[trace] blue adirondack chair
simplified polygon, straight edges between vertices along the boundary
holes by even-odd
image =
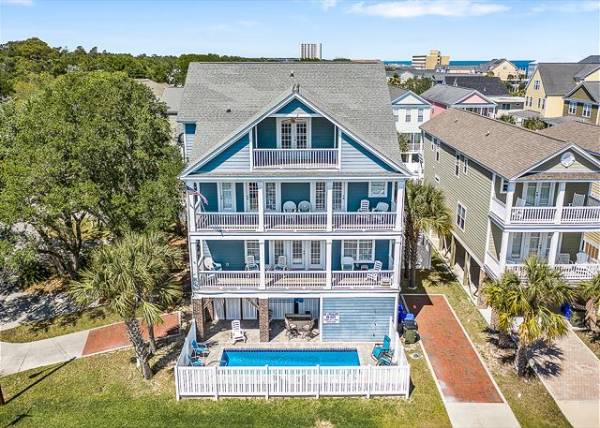
[[[209,350],[207,345],[205,344],[199,344],[195,339],[191,341],[192,351],[192,356],[204,356],[209,354]]]
[[[372,351],[372,356],[375,360],[379,360],[380,357],[385,354],[389,354],[390,350],[391,342],[391,340],[389,336],[385,335],[382,344],[375,344],[375,345]]]

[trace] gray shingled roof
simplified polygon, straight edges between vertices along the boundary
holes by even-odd
[[[564,63],[539,63],[537,67],[538,68],[546,95],[563,95],[570,91],[576,85],[577,81],[583,79],[592,72],[600,67],[600,65],[596,64]]]
[[[179,122],[196,122],[196,136],[190,159],[194,163],[222,145],[251,122],[291,94],[294,85],[300,84],[299,94],[312,103],[374,149],[393,160],[400,158],[384,67],[382,62],[320,63],[190,63],[178,116]]]
[[[493,59],[485,63],[480,64],[478,69],[482,72],[486,72],[488,71],[499,64],[506,59],[503,58],[501,59]]]
[[[510,95],[506,86],[499,77],[492,77],[476,75],[470,75],[454,76],[450,74],[445,77],[445,85],[456,86],[466,88],[474,89],[487,96],[508,96]]]
[[[579,89],[579,88],[584,87],[589,94],[593,102],[600,103],[600,81],[584,81],[575,87],[568,93],[566,95],[567,98]]]
[[[407,90],[394,85],[388,85],[390,96],[392,102],[409,92],[411,92]]]
[[[421,129],[437,137],[444,143],[463,153],[489,169],[508,179],[516,178],[534,165],[567,147],[570,143],[519,127],[459,109],[449,109],[421,125]]]
[[[589,55],[589,56],[578,62],[581,64],[600,64],[600,55]]]
[[[164,89],[164,90],[160,99],[167,104],[167,114],[177,114],[178,112],[182,97],[184,88],[182,87],[168,87]]]
[[[465,88],[454,86],[441,84],[437,84],[421,94],[421,97],[429,101],[448,105],[452,105],[472,94],[475,93],[475,89]]]
[[[600,126],[592,125],[592,124],[573,121],[569,121],[539,131],[541,134],[563,140],[572,142],[593,153],[600,154]]]

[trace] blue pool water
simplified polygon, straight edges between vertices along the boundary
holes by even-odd
[[[358,354],[356,349],[309,349],[287,350],[265,349],[225,349],[222,355],[220,365],[225,366],[286,366],[360,366]]]

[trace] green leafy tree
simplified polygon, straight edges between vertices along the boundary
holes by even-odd
[[[514,117],[510,115],[503,115],[499,117],[499,120],[510,124],[516,124],[516,121]]]
[[[404,83],[400,82],[400,79],[393,79],[390,83],[402,88],[413,92],[418,95],[420,95],[431,87],[433,83],[431,79],[418,77],[414,77],[406,80]]]
[[[600,273],[589,280],[582,283],[581,286],[581,295],[586,301],[586,322],[590,330],[595,333],[600,332]]]
[[[403,152],[407,152],[409,148],[409,139],[406,134],[397,133],[397,137],[400,151]]]
[[[162,305],[178,298],[180,292],[168,282],[169,278],[165,273],[179,255],[172,250],[166,250],[164,239],[157,234],[145,235],[127,233],[123,238],[112,245],[106,245],[93,250],[89,269],[82,272],[80,280],[71,283],[70,292],[75,302],[84,307],[95,301],[100,300],[122,317],[144,378],[149,379],[153,375],[148,361],[149,357],[148,347],[143,338],[137,314],[141,313],[143,319],[152,326],[161,322]],[[158,279],[168,281],[158,284]]]
[[[525,279],[521,280],[512,273],[506,273],[498,281],[486,283],[483,292],[488,298],[488,303],[497,314],[499,330],[509,331],[513,326],[517,317],[522,317],[522,321],[517,328],[518,342],[515,361],[515,367],[519,376],[524,376],[531,356],[531,346],[540,340],[553,340],[566,333],[568,328],[565,318],[560,314],[555,312],[555,308],[566,302],[572,301],[574,297],[574,289],[566,284],[560,272],[535,257],[530,257],[524,264]]]
[[[547,125],[545,122],[538,118],[532,118],[528,119],[524,119],[522,126],[525,128],[532,130],[538,130],[543,129],[547,127]]]
[[[414,288],[416,283],[416,267],[418,259],[418,244],[421,233],[427,231],[432,231],[441,235],[447,235],[451,229],[450,213],[445,204],[443,193],[432,185],[427,183],[421,183],[414,181],[407,181],[405,191],[406,195],[405,200],[405,271],[409,272],[409,287]]]
[[[74,72],[58,78],[37,91],[20,110],[16,111],[12,126],[6,132],[7,148],[2,151],[3,161],[0,167],[0,223],[24,225],[39,253],[48,256],[58,272],[74,277],[84,261],[87,250],[101,239],[100,229],[109,231],[113,236],[119,236],[128,230],[163,229],[176,219],[180,204],[177,175],[182,166],[178,150],[170,144],[170,132],[164,105],[156,100],[149,89],[122,74],[99,72]]]

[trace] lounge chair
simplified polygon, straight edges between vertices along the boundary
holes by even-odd
[[[388,366],[392,365],[392,355],[389,353],[383,353],[378,359],[377,357],[377,361],[376,365],[379,366]]]
[[[231,323],[231,337],[232,343],[235,343],[239,341],[244,341],[245,343],[247,339],[246,336],[245,331],[241,328],[241,324],[240,320],[233,320]]]
[[[191,366],[199,367],[203,367],[204,366],[204,362],[199,358],[192,358],[190,361]]]
[[[203,344],[199,344],[194,338],[191,343],[192,351],[192,357],[197,356],[205,356],[209,354],[209,352],[208,345],[204,343]]]
[[[370,210],[370,204],[369,200],[365,199],[364,199],[360,201],[360,206],[358,210],[358,212],[369,212]]]
[[[383,343],[377,344],[374,345],[371,355],[376,361],[384,354],[389,354],[390,352],[391,340],[389,336],[385,335],[383,341]]]
[[[273,266],[273,270],[276,271],[282,271],[287,270],[287,258],[284,256],[279,256],[277,260],[277,263]]]
[[[298,211],[301,212],[310,212],[312,208],[310,202],[306,201],[300,201],[298,205]]]
[[[381,273],[382,267],[382,262],[377,260],[374,263],[373,269],[369,270],[369,272],[367,275],[367,279],[377,282],[379,281],[380,271]]]
[[[249,255],[246,257],[245,270],[250,271],[259,270],[259,265],[257,264],[253,255]]]
[[[285,328],[288,340],[299,335],[299,333],[295,324],[290,323],[288,319],[284,317],[285,327]]]

